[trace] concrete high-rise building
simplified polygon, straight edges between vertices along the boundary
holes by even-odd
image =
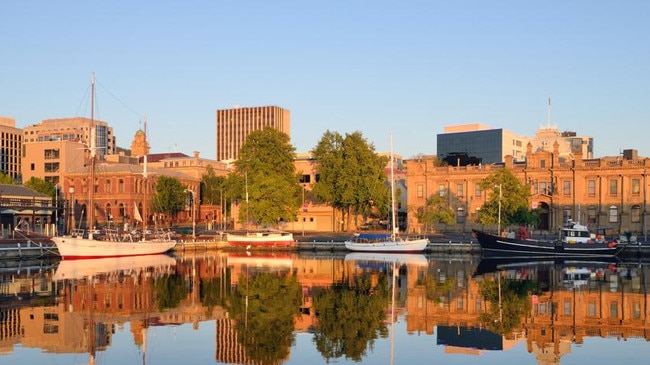
[[[240,149],[247,137],[251,132],[261,130],[267,127],[272,127],[290,136],[290,111],[276,106],[264,106],[262,107],[237,107],[230,109],[216,110],[216,159],[220,161],[233,160],[237,159]]]
[[[86,165],[88,156],[84,151],[90,144],[93,120],[82,117],[51,119],[23,128],[22,181],[27,181],[32,177],[36,177],[58,184],[61,179],[66,172]],[[115,154],[116,148],[116,140],[113,133],[113,129],[106,122],[100,121],[93,121],[96,128],[96,151],[98,156]]]
[[[22,130],[15,128],[15,119],[6,117],[0,117],[0,172],[7,174],[16,180],[20,180],[21,176],[21,159],[22,137]]]

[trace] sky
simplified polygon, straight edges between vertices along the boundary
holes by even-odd
[[[96,79],[95,117],[113,126],[118,146],[127,148],[146,117],[151,153],[199,151],[203,158],[216,158],[216,110],[241,106],[278,106],[291,111],[291,141],[297,152],[309,152],[328,130],[344,134],[360,131],[377,152],[389,152],[391,135],[395,153],[407,158],[436,153],[436,137],[448,125],[479,123],[532,137],[537,129],[548,124],[547,114],[550,97],[550,124],[594,139],[594,157],[616,156],[626,149],[637,149],[640,156],[650,156],[650,101],[650,1],[614,0],[463,0],[365,1],[213,0],[7,1],[0,4],[0,116],[15,118],[18,129],[48,119],[90,115],[89,88],[92,73]]]

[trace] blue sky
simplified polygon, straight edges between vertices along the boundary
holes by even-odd
[[[436,136],[447,125],[476,122],[530,136],[546,123],[547,99],[551,98],[551,123],[563,129],[594,137],[596,157],[617,155],[622,149],[638,149],[640,156],[649,156],[650,104],[650,1],[551,0],[365,1],[123,1],[5,1],[0,4],[0,115],[15,118],[19,128],[47,119],[89,115],[88,92],[91,72],[97,78],[97,117],[112,124],[120,146],[127,148],[146,114],[153,153],[199,151],[203,157],[215,158],[215,110],[236,106],[276,105],[291,110],[291,136],[298,153],[312,149],[327,129],[343,134],[359,130],[378,151],[389,151],[389,134],[393,134],[395,152],[405,157],[436,153]]]

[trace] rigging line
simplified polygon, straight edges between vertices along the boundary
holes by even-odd
[[[100,86],[111,96],[126,108],[140,118],[143,118],[143,115],[139,113],[132,108],[127,104],[112,93],[100,82],[96,83]]]
[[[86,88],[85,92],[83,95],[81,100],[80,101],[76,111],[74,115],[80,115],[80,111],[82,107],[82,105],[86,104],[87,106],[89,96],[90,94],[90,86],[89,84]]]

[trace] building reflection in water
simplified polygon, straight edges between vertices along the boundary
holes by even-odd
[[[650,340],[647,283],[648,268],[646,264],[566,261],[524,262],[485,260],[476,257],[436,259],[419,255],[391,256],[344,256],[339,254],[251,253],[204,252],[173,258],[166,256],[127,260],[39,263],[17,270],[0,272],[0,356],[11,356],[14,346],[37,348],[49,353],[98,353],[112,346],[112,335],[128,323],[135,343],[145,356],[147,327],[189,324],[196,330],[202,325],[214,326],[214,360],[225,363],[278,364],[289,360],[295,332],[312,332],[324,357],[356,357],[372,350],[371,342],[391,331],[391,313],[405,321],[408,334],[419,336],[430,336],[449,353],[478,354],[484,351],[507,350],[524,341],[527,351],[541,364],[558,364],[574,344],[582,344],[587,337],[623,339],[636,338]],[[343,315],[369,316],[355,319],[371,325],[365,344],[353,344],[362,348],[334,350],[336,344],[350,344],[350,340],[341,337],[352,321],[336,321],[331,314],[332,307]],[[260,339],[268,317],[280,332],[287,329],[281,324],[289,321],[290,333],[282,332],[277,340]],[[371,309],[363,313],[344,313],[347,309],[331,300],[346,300],[351,297]],[[393,266],[396,270],[396,290],[392,291]],[[264,345],[253,351],[252,343]],[[382,323],[374,322],[377,313]]]

